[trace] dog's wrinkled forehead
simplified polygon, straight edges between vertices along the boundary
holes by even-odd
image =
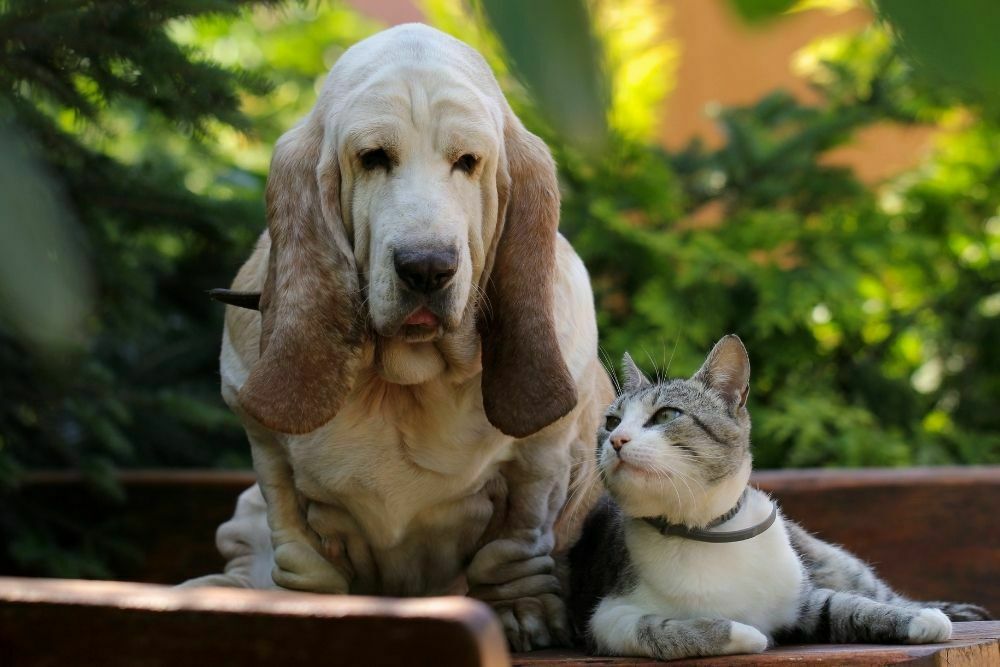
[[[496,105],[478,89],[465,82],[443,79],[441,71],[424,65],[409,65],[384,72],[355,93],[344,103],[343,122],[338,134],[343,147],[353,151],[377,146],[389,150],[396,148],[415,130],[422,139],[444,149],[450,146],[458,150],[467,145],[496,146],[502,133],[502,119]],[[432,129],[427,135],[420,131]]]
[[[345,52],[330,71],[321,94],[331,109],[344,110],[354,106],[365,97],[370,98],[375,105],[385,102],[392,104],[391,98],[378,99],[377,95],[380,90],[388,91],[414,81],[413,74],[420,71],[427,87],[446,90],[458,88],[466,98],[478,97],[490,103],[481,105],[491,116],[498,115],[502,100],[500,88],[488,65],[481,55],[469,46],[445,34],[420,24],[410,24],[380,33],[355,45]]]

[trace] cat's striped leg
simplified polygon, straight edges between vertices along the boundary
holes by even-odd
[[[843,548],[819,539],[794,522],[786,521],[786,528],[791,544],[802,560],[812,580],[817,587],[842,592],[854,593],[880,602],[905,604],[910,602],[899,595],[875,573],[874,569],[859,558]]]
[[[786,526],[792,546],[801,557],[812,580],[816,586],[842,592],[850,592],[884,603],[910,607],[915,610],[926,608],[940,609],[953,621],[971,621],[990,620],[993,616],[984,608],[974,604],[939,601],[913,601],[896,592],[876,574],[873,568],[856,556],[839,546],[820,540],[793,522],[786,520]]]
[[[599,655],[644,656],[667,660],[689,657],[761,652],[768,647],[768,638],[754,627],[725,619],[702,618],[673,620],[654,614],[621,598],[606,598],[599,606],[590,620],[589,628],[592,642]]]
[[[823,588],[816,588],[811,591],[803,602],[797,629],[806,637],[813,640],[836,643],[855,643],[862,642],[885,643],[933,643],[945,641],[951,636],[951,622],[940,610],[929,608],[922,609],[879,602],[855,594],[835,591]]]

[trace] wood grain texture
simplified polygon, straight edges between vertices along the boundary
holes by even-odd
[[[489,610],[465,598],[398,600],[220,589],[182,590],[123,583],[0,578],[0,664],[9,665],[311,664],[503,665],[508,659],[501,634]],[[877,566],[887,581],[914,597],[962,600],[1000,610],[1000,467],[885,470],[762,471],[753,481],[779,499],[786,514],[822,537],[842,544]],[[131,471],[120,475],[127,499],[116,503],[89,489],[75,473],[35,473],[20,490],[24,499],[58,511],[81,526],[108,526],[140,547],[140,558],[122,565],[125,576],[141,580],[173,583],[222,568],[212,540],[218,523],[230,517],[237,494],[254,481],[252,472],[177,471]],[[1000,623],[956,623],[954,640],[944,645],[914,646],[819,645],[779,647],[764,654],[670,663],[681,665],[855,664],[1000,665]],[[654,664],[647,660],[596,658],[573,652],[548,651],[512,656],[515,665],[617,665]],[[18,572],[10,563],[0,562],[0,572]]]
[[[213,588],[180,589],[132,583],[10,578],[0,578],[0,665],[103,665],[246,665],[402,665],[502,667],[510,662],[499,623],[485,604],[463,597],[411,599],[407,600]]]
[[[985,606],[995,614],[1000,612],[1000,466],[956,468],[921,468],[892,470],[767,471],[756,474],[753,482],[776,497],[786,515],[826,541],[841,544],[874,566],[883,577],[898,590],[915,599],[971,602]]]
[[[1000,466],[889,469],[758,471],[753,481],[780,501],[785,514],[822,538],[843,545],[877,567],[880,574],[901,591],[917,599],[946,599],[978,603],[1000,615]],[[255,481],[251,471],[159,471],[124,471],[120,477],[128,498],[116,503],[89,489],[77,474],[60,472],[33,473],[19,492],[30,502],[61,512],[73,523],[107,531],[138,547],[138,557],[114,563],[118,578],[153,583],[172,583],[221,570],[222,562],[213,546],[216,526],[231,516],[238,493]],[[27,575],[33,574],[0,557],[0,574]]]
[[[806,664],[870,666],[899,664],[959,667],[1000,665],[1000,622],[956,623],[952,640],[942,644],[911,646],[865,645],[818,645],[777,647],[760,654],[704,658],[673,661],[665,663],[643,658],[612,658],[587,656],[572,651],[546,651],[512,655],[512,664],[516,667],[593,667],[605,665],[651,666],[668,664],[672,666],[724,667],[744,665],[773,665]]]
[[[86,528],[87,533],[117,540],[129,546],[120,554],[113,554],[110,566],[116,579],[150,583],[175,584],[190,578],[221,571],[224,563],[215,546],[215,533],[218,526],[232,516],[238,494],[254,483],[256,478],[252,471],[172,470],[136,470],[119,472],[119,480],[126,496],[121,500],[116,500],[100,490],[91,488],[78,473],[62,471],[35,472],[29,475],[18,492],[20,502],[42,508],[70,524]],[[9,560],[6,550],[0,549],[0,575],[33,576],[40,573],[19,566]],[[70,550],[81,550],[81,545],[68,542],[63,546]]]
[[[223,589],[178,589],[133,583],[13,578],[0,578],[0,664],[32,667],[52,665],[185,665],[189,664],[290,665],[425,665],[501,667],[505,665],[550,667],[663,664],[644,659],[591,657],[571,651],[545,651],[509,656],[498,624],[486,605],[466,598],[396,599]],[[676,661],[671,665],[780,665],[795,663],[838,665],[1000,665],[1000,622],[956,624],[953,640],[943,644],[917,646],[821,645],[778,647],[762,654]]]

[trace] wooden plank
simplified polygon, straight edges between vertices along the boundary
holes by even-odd
[[[916,599],[973,602],[1000,614],[1000,532],[997,528],[997,510],[1000,506],[1000,466],[953,468],[921,468],[894,470],[767,471],[755,474],[754,482],[778,499],[785,514],[821,538],[842,545],[876,567],[879,573],[898,590]]]
[[[935,468],[759,471],[753,481],[775,495],[787,515],[823,538],[843,545],[871,563],[893,585],[916,599],[946,599],[974,602],[1000,613],[1000,532],[996,528],[995,508],[1000,507],[1000,466]],[[105,531],[139,548],[139,559],[114,563],[117,578],[155,583],[176,583],[192,577],[220,571],[223,564],[213,545],[216,526],[231,516],[236,496],[255,480],[252,471],[141,471],[122,471],[120,478],[128,496],[124,503],[116,503],[88,489],[77,474],[62,472],[32,473],[20,491],[24,501],[60,512],[68,522],[96,530],[107,524]],[[0,557],[0,573],[20,575],[31,574]]]
[[[1000,665],[1000,622],[955,623],[952,640],[946,643],[914,646],[906,645],[818,645],[777,647],[760,654],[702,658],[673,661],[665,664],[680,667],[714,667],[748,665],[762,666],[796,664],[849,665],[865,666],[903,664],[963,667]],[[666,663],[644,658],[614,658],[587,656],[577,652],[552,650],[529,653],[513,654],[512,661],[513,667],[587,667],[625,665],[634,666],[662,665]]]
[[[503,641],[489,611],[493,649],[462,649],[481,622],[466,618],[461,610],[446,621],[410,618],[404,605],[428,600],[399,601],[221,589],[186,591],[113,583],[0,579],[0,664],[138,664],[247,663],[426,664],[504,664]],[[957,599],[1000,608],[1000,545],[993,508],[1000,507],[1000,467],[886,470],[763,471],[755,474],[755,482],[776,496],[788,515],[824,538],[843,544],[877,566],[891,583],[915,597]],[[109,516],[118,517],[125,537],[141,545],[146,557],[127,575],[170,583],[222,568],[212,540],[217,524],[230,516],[237,494],[254,481],[250,471],[129,471],[120,476],[129,498],[120,505],[89,491],[77,474],[57,472],[35,474],[21,490],[34,502],[60,510],[67,520],[90,526]],[[872,665],[907,662],[932,665],[999,664],[998,624],[956,624],[955,640],[944,646],[828,646],[780,647],[761,655],[682,662],[673,664],[783,664],[793,662]],[[588,657],[574,652],[541,652],[514,656],[514,664],[564,665],[645,664],[650,661]],[[459,624],[458,639],[446,634]],[[347,609],[357,601],[368,607]]]
[[[66,524],[86,527],[88,533],[117,540],[133,548],[120,556],[112,554],[110,565],[116,579],[150,583],[174,584],[196,576],[222,571],[224,562],[215,547],[215,533],[219,524],[231,518],[238,494],[255,482],[253,471],[169,470],[137,470],[119,472],[119,480],[126,494],[124,501],[117,501],[99,490],[89,487],[78,473],[66,471],[44,471],[29,474],[18,491],[20,502],[57,513]],[[4,550],[0,550],[0,574],[23,576],[39,573],[21,568],[5,558]],[[64,546],[70,550],[75,546],[70,535]]]
[[[930,466],[925,467],[891,468],[842,468],[759,470],[753,472],[753,482],[763,487],[800,491],[815,489],[850,488],[877,486],[908,486],[926,484],[938,486],[963,486],[971,484],[1000,484],[1000,466]]]
[[[217,588],[179,589],[134,583],[8,578],[0,578],[0,664],[24,666],[101,666],[254,665],[285,666],[348,665],[412,665],[477,667],[501,667],[510,663],[500,625],[486,604],[462,597],[428,598],[403,600],[354,596],[331,596],[286,592],[239,590]]]
[[[26,666],[231,664],[252,665],[479,665],[490,667],[506,665],[552,667],[661,664],[646,659],[593,657],[570,651],[546,651],[508,656],[498,622],[484,604],[458,597],[405,600],[211,588],[191,590],[120,582],[0,578],[0,664]],[[953,639],[945,644],[913,646],[837,645],[783,646],[761,654],[677,661],[671,665],[784,665],[789,663],[875,665],[907,663],[925,665],[1000,665],[1000,622],[956,623]]]

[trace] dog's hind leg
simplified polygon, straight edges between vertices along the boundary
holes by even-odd
[[[267,524],[266,505],[259,488],[256,484],[246,490],[239,496],[233,517],[220,525],[216,533],[216,546],[227,563],[224,572],[198,577],[182,583],[178,587],[194,587],[215,586],[262,589],[277,588],[270,573],[274,565],[274,553],[271,543],[270,530]]]

